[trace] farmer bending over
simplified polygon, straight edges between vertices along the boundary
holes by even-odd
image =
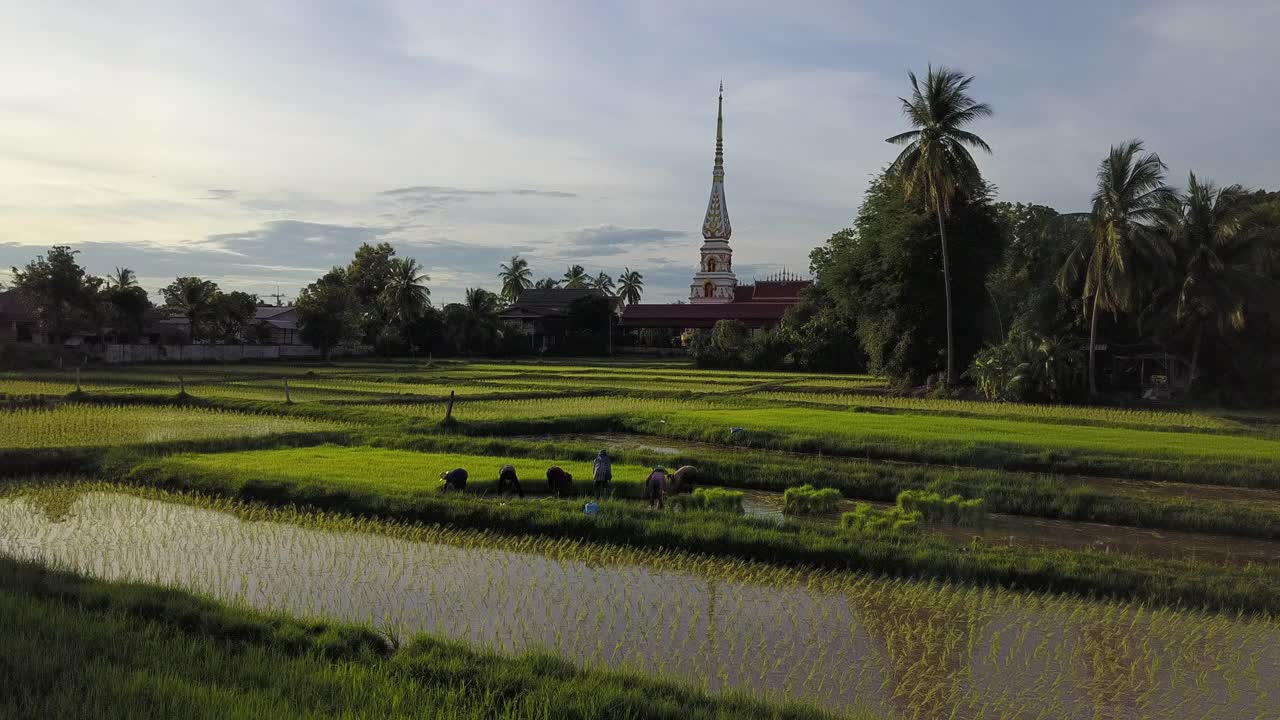
[[[671,482],[671,494],[693,493],[697,475],[697,468],[693,466],[687,465],[681,467],[672,475]]]
[[[597,500],[606,499],[609,495],[609,488],[612,478],[611,463],[611,459],[606,449],[601,449],[595,460],[593,466],[593,476],[595,496]]]
[[[455,469],[441,473],[440,478],[446,482],[442,491],[447,492],[451,490],[460,492],[464,491],[468,478],[468,474],[466,470],[462,468],[455,468]]]
[[[662,508],[667,479],[666,471],[663,467],[657,466],[645,481],[645,497],[651,502],[651,507]]]
[[[505,493],[509,489],[513,491],[520,497],[524,497],[523,491],[518,479],[516,471],[513,465],[508,464],[503,466],[500,470],[498,482],[498,489],[500,493]]]
[[[549,492],[556,497],[562,497],[571,494],[572,486],[572,475],[559,466],[553,466],[547,470],[546,474]]]

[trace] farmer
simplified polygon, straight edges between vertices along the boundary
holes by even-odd
[[[693,466],[687,465],[681,467],[672,475],[671,486],[671,494],[693,493],[697,475],[697,468]]]
[[[468,478],[468,474],[466,470],[462,468],[455,468],[455,469],[441,473],[440,478],[446,482],[442,491],[447,492],[451,490],[460,492],[464,491]]]
[[[547,470],[546,474],[549,493],[556,497],[561,497],[569,495],[572,489],[572,475],[559,466],[553,466]]]
[[[612,478],[611,459],[606,449],[601,449],[594,461],[593,468],[593,476],[595,496],[596,500],[600,500],[608,497]]]
[[[519,497],[524,498],[523,491],[518,479],[516,471],[513,465],[507,464],[500,469],[498,481],[498,489],[500,493],[506,493],[509,489],[514,491]]]
[[[645,481],[645,497],[651,502],[651,507],[663,508],[663,498],[667,481],[666,471],[663,467],[657,466]]]

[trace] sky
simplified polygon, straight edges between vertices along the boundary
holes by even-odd
[[[560,277],[571,262],[616,276],[626,267],[643,272],[649,303],[683,299],[696,263],[713,159],[717,84],[724,81],[726,193],[740,281],[781,269],[807,272],[808,252],[854,219],[867,184],[898,152],[883,139],[907,128],[897,98],[908,93],[907,72],[942,63],[975,76],[971,92],[996,112],[973,128],[995,151],[978,162],[1004,201],[1048,204],[1064,212],[1086,210],[1098,163],[1111,144],[1139,136],[1169,164],[1171,182],[1183,185],[1188,171],[1222,182],[1280,190],[1277,142],[1280,1],[1008,2],[575,2],[402,1],[24,2],[0,2],[0,279],[54,245],[71,245],[92,273],[129,266],[153,295],[177,275],[201,275],[229,289],[289,297],[366,242],[387,241],[426,267],[436,305],[458,300],[469,286],[496,289],[498,265],[517,253],[529,260],[536,277]]]

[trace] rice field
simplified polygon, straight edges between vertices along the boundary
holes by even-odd
[[[0,449],[108,447],[122,445],[142,445],[177,441],[239,438],[341,429],[338,423],[287,417],[242,413],[212,409],[142,406],[63,405],[52,409],[22,409],[0,412]]]
[[[837,712],[901,718],[1280,718],[1280,621],[1275,616],[1274,519],[1280,511],[1280,414],[1258,411],[1021,405],[892,396],[876,377],[742,371],[701,371],[679,362],[346,362],[327,364],[166,365],[80,370],[80,397],[71,370],[0,374],[0,454],[16,462],[1,475],[103,472],[77,483],[91,492],[0,489],[0,553],[97,577],[153,582],[260,609],[371,625],[403,639],[421,631],[505,654],[544,650],[584,668],[621,669],[716,693],[734,689],[773,701],[795,699]],[[620,447],[613,483],[618,497],[639,497],[653,462],[703,464],[715,485],[746,490],[750,515],[765,495],[808,483],[841,491],[841,508],[856,500],[889,502],[903,488],[980,496],[1002,517],[964,532],[930,527],[918,546],[838,536],[832,524],[700,519],[618,502],[594,520],[583,518],[581,502],[543,500],[546,467],[557,464],[573,474],[576,493],[591,493],[591,456],[598,446]],[[415,527],[288,510],[291,502],[362,514],[455,523],[455,527]],[[151,471],[165,487],[202,488],[198,499],[98,484],[100,479],[146,483]],[[441,501],[439,474],[456,466],[469,470],[467,499]],[[531,498],[518,502],[496,491],[497,471],[510,462]],[[248,498],[277,505],[236,505],[214,496]],[[434,510],[396,515],[426,497]],[[451,424],[442,422],[449,393],[455,393]],[[1064,577],[1093,594],[1062,587]],[[1043,547],[1074,548],[1056,557]]]
[[[793,570],[671,552],[653,552],[528,537],[516,538],[438,528],[406,527],[251,508],[225,512],[95,491],[51,510],[36,496],[0,499],[0,552],[107,579],[139,580],[194,590],[221,600],[305,616],[368,623],[401,637],[421,630],[506,652],[543,648],[582,665],[604,665],[684,680],[705,689],[751,688],[768,697],[808,700],[834,710],[867,706],[900,718],[1061,718],[1277,717],[1275,689],[1280,681],[1280,624],[1271,617],[1239,617],[1028,593]]]

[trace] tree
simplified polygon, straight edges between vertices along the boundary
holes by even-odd
[[[871,182],[853,228],[834,233],[825,246],[811,253],[812,266],[829,316],[818,328],[854,327],[870,370],[888,375],[896,385],[915,385],[938,371],[945,350],[945,288],[936,280],[941,246],[934,218],[922,202],[909,198],[899,179],[885,172]],[[1000,230],[995,211],[984,195],[976,195],[954,205],[947,222],[948,241],[955,252],[951,265],[953,300],[959,306],[970,310],[956,316],[953,334],[955,360],[965,365],[983,343],[983,309],[989,302],[984,281],[1000,255]]]
[[[618,292],[619,296],[625,304],[636,304],[640,302],[644,286],[643,275],[637,271],[631,271],[628,266],[624,271],[619,278]]]
[[[106,279],[106,286],[109,288],[129,288],[137,285],[136,280],[136,275],[131,269],[117,266],[113,274],[109,275]]]
[[[169,312],[187,319],[190,339],[193,342],[204,339],[209,331],[208,322],[212,319],[214,302],[220,291],[216,283],[193,276],[177,277],[174,282],[162,289],[161,293]]]
[[[1001,202],[994,205],[1000,225],[1004,249],[1001,260],[987,278],[986,286],[993,302],[999,340],[1019,331],[1045,336],[1063,335],[1074,324],[1076,307],[1071,301],[1074,294],[1058,289],[1055,280],[1071,250],[1088,232],[1087,213],[1060,214],[1049,206]]]
[[[500,324],[498,316],[500,301],[497,295],[481,288],[468,288],[463,303],[454,303],[446,306],[443,317],[445,332],[456,352],[465,354],[493,352],[500,338]]]
[[[383,317],[403,328],[423,313],[430,303],[430,291],[426,283],[430,279],[416,259],[408,258],[392,258],[389,263],[387,280],[379,299],[383,309]]]
[[[47,255],[41,255],[21,269],[12,266],[13,289],[23,294],[33,304],[38,320],[51,341],[59,341],[74,330],[90,328],[93,324],[97,294],[103,280],[88,275],[74,257],[79,253],[68,246],[53,246]]]
[[[115,284],[103,291],[102,297],[108,308],[108,315],[118,338],[127,341],[135,340],[141,336],[145,329],[146,313],[153,307],[148,295],[144,289],[136,285],[123,285]]]
[[[381,300],[388,285],[391,281],[392,259],[396,252],[393,246],[385,241],[374,245],[363,243],[355,252],[354,256],[345,273],[346,281],[354,291],[362,318],[362,336],[367,343],[374,344],[385,331],[389,321],[385,314],[386,306]]]
[[[527,261],[517,255],[513,255],[509,263],[500,265],[501,297],[510,304],[517,301],[521,293],[533,285],[532,274]]]
[[[226,293],[217,290],[209,302],[209,319],[204,334],[206,338],[217,342],[228,343],[245,342],[247,331],[255,318],[258,299],[256,295],[238,291]]]
[[[891,170],[903,184],[908,196],[923,201],[936,216],[941,246],[941,256],[946,304],[946,378],[949,385],[954,381],[954,347],[951,276],[945,221],[957,197],[965,197],[982,186],[980,173],[968,148],[977,148],[990,153],[991,149],[983,139],[963,128],[978,119],[993,113],[988,104],[975,102],[967,93],[973,77],[945,67],[934,69],[930,64],[923,88],[913,72],[908,72],[912,88],[912,99],[900,98],[903,112],[915,129],[887,138],[888,142],[906,146],[895,161]]]
[[[1065,289],[1083,275],[1083,301],[1089,313],[1088,374],[1090,396],[1097,396],[1095,362],[1098,315],[1100,310],[1119,312],[1134,307],[1141,280],[1139,265],[1144,262],[1157,262],[1168,255],[1168,246],[1154,232],[1154,225],[1166,217],[1175,199],[1175,192],[1164,183],[1165,165],[1155,153],[1146,153],[1141,140],[1131,140],[1110,148],[1109,154],[1100,164],[1097,177],[1098,186],[1092,198],[1091,231],[1071,252],[1058,279],[1059,287]]]
[[[575,264],[569,267],[560,282],[563,287],[567,289],[587,289],[590,279],[587,275],[583,266]]]
[[[533,287],[540,290],[551,289],[555,289],[559,287],[559,282],[549,277],[538,280]]]
[[[1245,191],[1238,185],[1219,188],[1212,182],[1202,182],[1191,172],[1185,195],[1180,198],[1176,209],[1167,219],[1167,229],[1175,251],[1177,273],[1175,314],[1178,322],[1187,324],[1193,333],[1191,362],[1187,390],[1191,389],[1197,370],[1205,328],[1215,328],[1225,336],[1229,330],[1243,330],[1246,320],[1245,305],[1268,282],[1264,270],[1267,237],[1255,226],[1244,221]]]
[[[353,287],[347,282],[346,271],[341,268],[336,268],[301,290],[296,304],[302,340],[322,351],[325,359],[329,359],[332,349],[358,339],[362,329],[358,297]]]
[[[609,296],[615,295],[615,284],[612,278],[609,274],[602,270],[595,278],[589,279],[587,284],[590,288],[598,290]]]

